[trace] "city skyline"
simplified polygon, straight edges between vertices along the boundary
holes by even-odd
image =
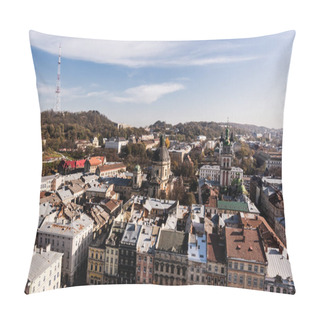
[[[61,76],[61,99],[62,111],[80,111],[97,110],[113,121],[134,126],[147,126],[159,120],[174,124],[195,121],[203,121],[226,122],[228,117],[230,122],[256,125],[271,128],[282,128],[282,112],[286,87],[280,85],[287,76],[289,64],[282,61],[290,54],[286,47],[276,49],[279,55],[272,54],[272,47],[282,44],[283,37],[292,37],[291,31],[276,35],[250,39],[201,41],[139,42],[91,40],[50,36],[31,31],[30,36],[36,72],[40,103],[42,110],[54,109],[59,46],[61,43],[62,51]],[[80,45],[84,49],[80,52],[73,50]],[[266,115],[262,118],[261,111]],[[275,70],[275,66],[282,66]]]

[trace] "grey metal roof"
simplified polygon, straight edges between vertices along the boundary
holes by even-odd
[[[268,262],[267,275],[269,277],[275,277],[279,275],[284,279],[291,278],[292,280],[292,275],[290,262],[287,258],[286,252],[284,250],[283,254],[280,254],[279,250],[274,248],[268,248],[268,252],[266,254]]]
[[[150,248],[151,251],[152,249],[152,248],[155,244],[154,237],[152,237],[153,226],[151,225],[142,225],[141,227],[141,231],[139,237],[137,245],[137,252],[144,253],[148,252]]]
[[[70,190],[66,188],[67,189],[63,189],[57,190],[57,193],[61,200],[64,201],[68,199],[73,199],[73,195]]]
[[[28,279],[31,281],[33,281],[37,278],[47,269],[54,263],[63,256],[63,253],[56,252],[52,251],[47,251],[49,252],[41,252],[43,253],[34,252],[29,272]]]
[[[132,223],[128,223],[124,232],[123,236],[121,240],[121,244],[123,244],[136,245],[141,228],[141,225],[134,224]]]
[[[83,229],[89,227],[87,226],[93,225],[93,221],[90,217],[85,214],[81,214],[81,217],[71,222],[68,219],[66,222],[62,223],[62,219],[58,219],[57,222],[44,221],[40,228],[38,230],[39,232],[47,234],[52,234],[64,236],[73,237],[79,233],[82,232]]]

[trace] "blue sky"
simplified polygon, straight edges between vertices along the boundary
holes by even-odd
[[[288,70],[294,33],[290,32],[257,38],[232,40],[199,41],[141,42],[96,40],[51,36],[31,31],[30,38],[36,73],[41,110],[53,109],[56,99],[55,93],[57,74],[59,43],[62,51],[61,74],[61,107],[63,111],[97,110],[106,115],[110,120],[135,126],[146,126],[159,120],[174,124],[181,122],[198,121],[209,121],[222,122],[226,121],[261,125],[272,128],[282,128],[283,108]]]

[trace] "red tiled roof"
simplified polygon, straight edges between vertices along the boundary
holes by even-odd
[[[104,160],[104,158],[99,156],[95,157],[93,157],[89,159],[90,165],[93,166],[97,166],[102,164]]]
[[[208,261],[215,262],[224,263],[225,259],[225,246],[222,240],[218,234],[207,233],[207,257]]]
[[[84,168],[85,161],[87,160],[83,159],[80,159],[82,160],[69,160],[64,162],[63,167],[64,168],[72,168],[70,169]]]
[[[259,229],[265,242],[270,246],[271,245],[278,247],[281,246],[284,248],[286,248],[286,247],[280,239],[275,233],[267,222],[264,217],[260,216],[258,216],[258,219],[262,222],[259,227]]]
[[[240,259],[249,261],[253,261],[261,263],[265,263],[267,262],[263,247],[262,241],[259,236],[257,229],[247,229],[235,228],[225,227],[226,245],[226,250],[228,258]]]
[[[120,205],[120,201],[117,201],[112,199],[106,203],[106,206],[110,211],[111,212],[115,209]]]
[[[126,167],[123,163],[119,163],[117,164],[110,164],[104,165],[100,167],[99,166],[100,172],[102,172],[118,169],[124,169],[125,171]]]

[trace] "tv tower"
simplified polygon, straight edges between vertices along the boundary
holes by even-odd
[[[61,110],[61,106],[60,89],[61,85],[60,80],[60,76],[61,58],[61,43],[59,46],[59,50],[58,67],[57,75],[56,88],[56,92],[55,90],[56,96],[56,103],[54,109],[55,112],[60,112]]]

